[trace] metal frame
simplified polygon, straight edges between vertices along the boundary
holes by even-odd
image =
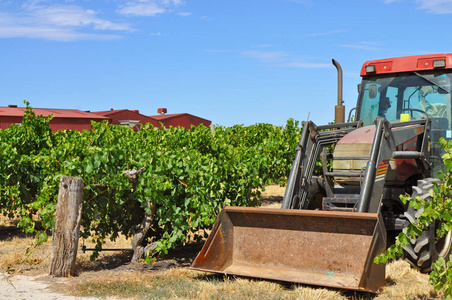
[[[407,122],[390,123],[384,118],[378,117],[375,121],[376,130],[369,160],[363,173],[354,171],[346,172],[328,172],[326,168],[327,147],[335,144],[348,133],[361,127],[362,122],[356,122],[318,126],[311,121],[303,123],[303,131],[292,168],[288,179],[288,183],[281,208],[286,209],[303,209],[306,205],[309,184],[313,174],[316,161],[321,156],[323,167],[323,175],[326,182],[325,187],[328,197],[334,197],[332,188],[332,177],[339,176],[362,177],[363,179],[355,211],[376,213],[380,211],[384,186],[390,159],[416,159],[422,172],[426,177],[430,176],[431,166],[428,148],[428,144],[430,137],[430,119],[415,120]],[[396,147],[417,137],[417,151],[395,151]]]
[[[303,130],[299,145],[296,149],[296,156],[289,175],[288,182],[281,208],[285,209],[298,208],[304,208],[306,201],[308,185],[311,179],[316,162],[324,148],[337,143],[343,136],[361,126],[362,122],[354,122],[321,126],[317,126],[311,121],[303,122]]]

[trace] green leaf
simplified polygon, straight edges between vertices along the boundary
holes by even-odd
[[[87,162],[89,163],[86,163],[84,167],[84,171],[88,174],[92,173],[94,169],[93,168],[93,164],[92,166],[91,162]]]

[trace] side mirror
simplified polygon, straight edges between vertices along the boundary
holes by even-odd
[[[369,98],[371,99],[375,99],[377,95],[377,86],[373,84],[369,86]]]
[[[360,92],[361,94],[362,87],[361,83],[360,82],[357,86],[358,95]]]

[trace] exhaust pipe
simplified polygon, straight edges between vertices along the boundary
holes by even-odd
[[[338,74],[338,103],[335,107],[335,122],[336,124],[345,122],[345,107],[343,104],[344,102],[342,98],[342,77],[343,77],[342,73],[342,69],[339,63],[333,59],[332,58],[332,62],[335,67],[336,67]]]

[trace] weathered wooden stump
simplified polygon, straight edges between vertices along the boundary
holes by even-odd
[[[75,262],[77,253],[83,198],[83,188],[84,186],[82,178],[63,176],[60,181],[58,200],[55,217],[55,227],[53,231],[53,239],[51,252],[49,274],[58,277],[66,277],[75,275]]]

